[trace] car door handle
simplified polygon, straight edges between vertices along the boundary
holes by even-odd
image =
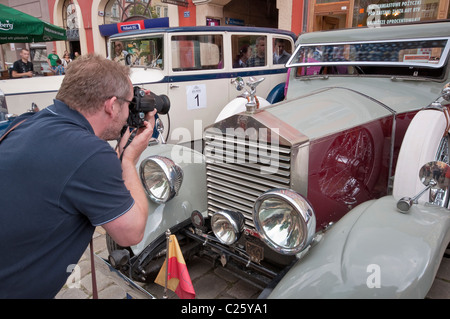
[[[171,84],[170,85],[170,89],[177,88],[179,88],[179,85]]]

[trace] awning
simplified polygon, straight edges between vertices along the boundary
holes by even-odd
[[[10,7],[0,4],[0,43],[22,43],[45,42],[51,41],[66,40],[66,30],[62,28],[49,23]]]

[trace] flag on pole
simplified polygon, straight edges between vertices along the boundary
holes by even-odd
[[[195,299],[195,293],[186,264],[179,245],[175,235],[170,235],[169,240],[168,255],[154,282],[164,287],[165,287],[166,271],[167,269],[167,288],[173,291],[178,295],[180,299]],[[166,265],[168,261],[168,268]]]

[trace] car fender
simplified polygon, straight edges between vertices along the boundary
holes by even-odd
[[[424,298],[431,287],[444,252],[450,240],[450,215],[447,209],[428,205],[414,205],[408,214],[403,214],[396,211],[396,199],[390,195],[379,199],[366,202],[352,210],[326,232],[321,235],[322,239],[312,246],[306,254],[284,276],[268,297],[273,298]]]
[[[409,126],[402,143],[397,162],[394,181],[393,194],[396,199],[401,199],[402,197],[413,196],[420,192],[424,187],[417,174],[411,172],[419,172],[421,167],[425,164],[436,159],[436,155],[442,138],[448,130],[448,119],[446,114],[442,111],[437,109],[427,108],[417,113]],[[423,196],[417,200],[422,204],[428,197]]]
[[[184,177],[182,185],[177,195],[167,203],[163,204],[157,204],[148,198],[149,208],[149,215],[147,221],[143,239],[139,244],[130,247],[135,255],[137,255],[157,238],[167,230],[190,218],[192,212],[195,210],[206,214],[206,182],[204,176],[206,176],[205,161],[202,154],[189,148],[178,145],[166,144],[161,144],[148,147],[141,156],[137,166],[138,172],[140,164],[145,158],[156,155],[163,156],[171,159],[182,168]]]
[[[247,102],[247,99],[242,97],[237,97],[228,103],[222,110],[219,114],[215,121],[215,123],[216,123],[225,119],[233,115],[246,111],[246,107],[245,106]],[[257,96],[257,98],[259,102],[259,107],[261,108],[270,105],[270,103],[265,99],[259,96]]]
[[[274,104],[283,101],[285,97],[285,91],[286,83],[284,82],[275,86],[269,93],[267,97],[267,101],[271,104]]]

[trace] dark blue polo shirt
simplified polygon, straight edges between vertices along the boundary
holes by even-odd
[[[70,272],[77,263],[92,237],[95,226],[101,225],[115,219],[128,211],[134,203],[133,198],[124,184],[120,162],[115,152],[108,143],[98,138],[87,120],[79,112],[69,109],[62,101],[55,100],[55,104],[35,114],[6,137],[0,145],[0,298],[53,298],[65,283]]]

